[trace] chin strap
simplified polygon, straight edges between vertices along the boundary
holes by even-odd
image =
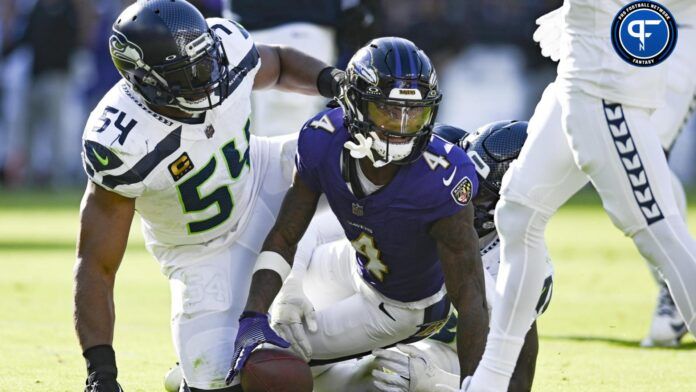
[[[344,143],[344,147],[349,151],[351,156],[356,159],[361,159],[367,157],[372,162],[374,167],[379,168],[385,166],[391,162],[391,158],[388,156],[386,160],[380,159],[375,160],[373,151],[372,149],[373,141],[378,138],[377,134],[373,131],[367,137],[362,134],[358,133],[355,136],[357,143],[352,141],[348,141]]]

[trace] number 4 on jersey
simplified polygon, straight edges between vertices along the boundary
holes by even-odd
[[[374,238],[366,233],[362,232],[357,239],[352,241],[352,245],[356,251],[368,259],[368,263],[365,267],[374,277],[380,281],[383,281],[385,276],[389,271],[388,267],[383,262],[381,259],[381,252],[377,249]]]
[[[428,151],[423,152],[423,156],[430,169],[433,170],[437,169],[438,165],[446,169],[450,166],[450,162],[444,157],[439,155],[436,155]]]
[[[327,114],[325,114],[318,120],[316,120],[312,121],[309,125],[314,128],[318,129],[322,129],[330,133],[334,133],[335,129],[334,125],[331,122]]]

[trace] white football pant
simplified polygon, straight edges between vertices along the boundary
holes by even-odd
[[[169,278],[172,301],[172,337],[182,371],[188,386],[201,389],[215,389],[225,387],[224,379],[230,367],[238,324],[238,319],[246,304],[253,268],[263,242],[275,221],[283,198],[291,180],[287,167],[292,168],[296,141],[293,137],[271,138],[252,138],[253,147],[252,164],[266,170],[258,175],[262,181],[256,182],[258,196],[253,207],[250,221],[237,238],[229,245],[220,246],[217,239],[201,245],[181,246],[159,257],[173,258],[165,263],[168,267],[163,272]]]
[[[514,162],[503,180],[501,201],[496,211],[496,222],[502,241],[502,259],[497,291],[503,296],[493,311],[486,351],[474,378],[480,380],[501,380],[500,375],[510,378],[524,338],[535,317],[534,307],[543,283],[546,250],[544,232],[548,219],[574,194],[590,180],[596,188],[613,223],[634,241],[642,255],[659,269],[667,281],[676,303],[691,331],[696,327],[696,285],[691,284],[696,278],[696,245],[679,214],[672,187],[672,179],[659,138],[650,117],[652,111],[605,101],[576,90],[560,88],[553,83],[546,90],[530,122],[527,140],[518,159]],[[508,385],[495,382],[480,390],[506,390]]]
[[[373,349],[395,344],[416,335],[426,337],[435,332],[448,319],[449,307],[444,298],[431,307],[422,307],[414,303],[401,303],[391,300],[387,300],[362,281],[357,268],[354,249],[346,238],[318,246],[313,254],[303,282],[305,292],[315,308],[318,327],[316,332],[306,331],[312,350],[312,365],[319,365],[368,353]],[[441,312],[427,310],[441,307]],[[427,318],[432,313],[432,319]]]

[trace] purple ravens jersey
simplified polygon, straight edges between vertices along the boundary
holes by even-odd
[[[412,164],[401,166],[392,181],[377,191],[360,199],[351,192],[341,170],[345,142],[351,138],[344,124],[342,108],[323,111],[306,123],[299,136],[296,163],[299,176],[311,189],[325,194],[330,205],[355,249],[360,273],[363,279],[386,297],[403,302],[413,302],[433,296],[442,288],[444,278],[436,248],[436,241],[428,234],[432,224],[439,219],[455,214],[467,204],[476,193],[478,185],[474,165],[462,149],[436,136],[432,137],[423,155]]]

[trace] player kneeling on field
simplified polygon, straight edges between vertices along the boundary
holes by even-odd
[[[458,321],[459,360],[463,374],[471,374],[483,351],[488,320],[483,272],[474,224],[474,207],[470,202],[479,187],[474,165],[462,149],[432,134],[438,104],[441,98],[434,69],[428,57],[410,41],[389,37],[374,40],[355,54],[347,68],[347,87],[340,99],[341,107],[323,111],[308,121],[299,136],[295,178],[285,197],[278,220],[267,237],[260,254],[235,344],[235,355],[230,379],[240,371],[248,354],[260,343],[280,341],[269,327],[265,315],[285,279],[275,304],[274,327],[310,365],[322,365],[369,354],[373,349],[427,338],[448,320],[451,299],[461,316]],[[324,245],[315,251],[309,265],[298,263],[294,256],[295,248],[314,215],[320,195],[325,195],[347,238]],[[314,293],[304,293],[304,279],[310,280]]]

